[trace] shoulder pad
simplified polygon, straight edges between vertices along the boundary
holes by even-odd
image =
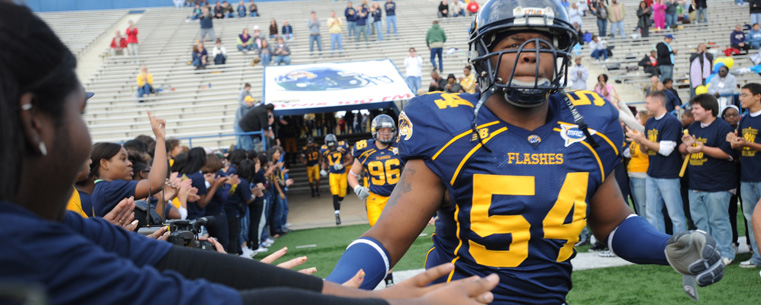
[[[398,147],[400,156],[405,162],[409,159],[424,159],[432,156],[438,148],[446,143],[455,135],[469,129],[473,116],[473,106],[478,100],[478,95],[464,94],[432,93],[416,97],[409,101],[406,107],[399,116],[398,131]]]

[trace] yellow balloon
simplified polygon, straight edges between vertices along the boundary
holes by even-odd
[[[728,69],[731,69],[734,63],[734,59],[730,57],[726,57],[724,60],[724,62]]]
[[[725,61],[726,61],[727,58],[726,57],[722,57],[715,60],[714,61],[713,65],[713,69],[716,69],[716,66],[720,63],[727,65]]]
[[[707,93],[707,86],[702,85],[697,87],[696,86],[695,92],[697,95]]]

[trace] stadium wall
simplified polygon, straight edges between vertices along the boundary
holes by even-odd
[[[87,10],[126,9],[153,7],[173,7],[173,0],[25,0],[26,5],[36,12],[76,11]],[[287,1],[289,0],[258,0],[255,2],[264,2]],[[229,2],[238,3],[238,1],[228,0]],[[213,3],[216,1],[212,0],[209,2]],[[250,1],[244,1],[247,3]]]

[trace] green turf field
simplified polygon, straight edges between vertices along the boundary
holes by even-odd
[[[634,265],[630,266],[598,269],[573,272],[574,289],[568,295],[569,304],[695,304],[681,289],[681,276],[668,266]],[[295,231],[278,239],[270,250],[275,251],[285,246],[289,247],[288,254],[280,261],[301,256],[307,256],[308,260],[302,267],[316,267],[318,272],[314,275],[324,278],[329,274],[348,244],[369,229],[369,225],[355,225]],[[760,269],[745,269],[737,267],[739,262],[747,259],[751,256],[746,253],[737,256],[734,263],[726,269],[725,276],[721,282],[709,287],[699,288],[700,304],[761,304],[761,278],[759,274]],[[394,270],[422,269],[425,256],[432,243],[430,237],[434,230],[434,226],[427,226],[424,231],[425,236],[419,237]],[[744,236],[744,222],[739,215],[738,229],[740,236]],[[590,246],[583,246],[578,250],[585,253]],[[257,254],[256,259],[260,259],[270,253]]]

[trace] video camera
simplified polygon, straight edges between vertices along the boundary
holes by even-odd
[[[209,216],[191,220],[182,220],[178,219],[168,220],[163,224],[169,227],[170,236],[167,241],[175,245],[185,247],[196,248],[206,250],[216,251],[216,250],[212,243],[205,240],[199,240],[198,237],[202,230],[202,226],[213,226],[216,220],[214,216]],[[138,230],[138,234],[148,235],[153,233],[160,229],[162,226],[157,227],[145,227]]]

